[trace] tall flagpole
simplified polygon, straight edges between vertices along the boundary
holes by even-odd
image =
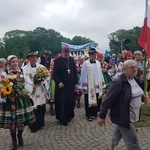
[[[143,73],[144,87],[144,94],[146,97],[147,93],[147,85],[146,72],[147,68],[146,64],[147,60],[147,54],[145,50],[144,51],[144,60],[143,69]]]
[[[145,0],[146,4],[145,7],[146,5],[145,14],[144,23],[139,37],[138,40],[139,45],[144,49],[144,57],[143,72],[144,88],[144,94],[146,97],[147,93],[147,82],[146,75],[147,65],[146,67],[147,57],[149,57],[150,59],[150,3],[149,5],[150,0]]]

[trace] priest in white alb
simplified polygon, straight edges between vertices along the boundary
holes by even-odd
[[[89,59],[84,62],[81,71],[81,77],[80,82],[82,86],[81,87],[84,94],[85,106],[85,110],[86,116],[88,121],[93,121],[91,120],[97,117],[97,115],[98,111],[100,110],[100,106],[103,93],[104,81],[103,75],[102,73],[101,66],[100,62],[96,60],[96,54],[97,52],[95,48],[90,48],[88,52],[89,56]]]

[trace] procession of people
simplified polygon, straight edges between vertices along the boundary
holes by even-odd
[[[63,46],[61,52],[52,59],[50,51],[45,51],[43,56],[39,56],[38,51],[33,51],[27,54],[26,60],[20,62],[16,55],[11,55],[6,59],[1,57],[0,59],[0,128],[9,129],[12,140],[12,150],[16,150],[18,146],[24,146],[23,135],[24,127],[28,126],[31,132],[35,133],[45,126],[45,120],[46,106],[48,103],[50,110],[50,115],[55,116],[59,124],[67,127],[75,116],[74,110],[76,106],[79,110],[80,108],[81,95],[84,97],[85,118],[88,121],[98,120],[98,124],[102,126],[105,122],[105,119],[109,109],[110,109],[111,120],[116,126],[112,140],[108,148],[110,150],[114,150],[121,138],[124,139],[127,149],[133,149],[140,150],[135,125],[140,119],[140,111],[142,102],[147,103],[149,102],[149,98],[143,92],[143,67],[142,62],[144,58],[141,51],[135,51],[133,54],[130,50],[125,50],[120,54],[114,54],[105,56],[93,47],[88,50],[88,55],[71,55],[71,51],[69,46]],[[150,78],[149,72],[150,68],[150,64],[148,59],[147,64],[147,79],[149,84]],[[149,92],[149,85],[146,92]],[[122,87],[119,89],[116,87]]]

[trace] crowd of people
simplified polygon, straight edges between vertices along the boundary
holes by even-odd
[[[135,123],[139,121],[140,117],[140,109],[143,102],[148,103],[149,99],[143,92],[143,63],[142,65],[143,55],[141,51],[137,51],[133,52],[125,50],[120,54],[114,54],[105,56],[94,48],[89,48],[88,55],[78,56],[71,55],[70,47],[66,46],[62,47],[62,53],[57,54],[55,58],[51,58],[51,51],[45,51],[43,56],[39,56],[38,52],[30,52],[27,56],[27,60],[19,59],[14,55],[10,55],[7,59],[3,58],[0,58],[0,97],[1,95],[0,104],[0,128],[9,129],[12,140],[12,150],[16,150],[18,145],[23,147],[23,130],[26,125],[30,128],[31,132],[35,132],[45,126],[45,120],[46,104],[49,104],[50,112],[52,116],[54,114],[60,125],[67,126],[74,117],[75,116],[74,112],[75,106],[80,109],[80,100],[82,95],[84,95],[85,113],[85,117],[88,121],[92,121],[98,118],[98,124],[102,126],[105,122],[105,118],[110,108],[110,119],[116,125],[112,140],[108,147],[109,150],[113,150],[122,137],[124,140],[128,150],[133,149],[140,150],[135,126]],[[149,92],[150,86],[150,62],[147,60],[147,77],[148,85],[147,92]],[[11,83],[7,88],[6,85],[9,81]],[[15,86],[15,80],[17,80],[17,85]],[[2,89],[6,86],[5,90]]]

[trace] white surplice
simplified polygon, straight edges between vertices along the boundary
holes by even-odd
[[[102,90],[104,82],[103,74],[102,73],[101,66],[100,62],[96,60],[96,63],[90,63],[90,60],[86,60],[88,61],[85,61],[82,67],[81,71],[81,75],[80,82],[82,86],[81,87],[82,89],[86,89],[87,90],[89,105],[89,107],[94,106],[98,105],[97,104],[96,93],[98,93],[100,97],[101,95],[102,97]]]
[[[32,107],[35,107],[39,105],[46,104],[46,88],[47,90],[49,89],[49,85],[50,77],[47,78],[43,81],[45,86],[45,87],[44,89],[42,85],[36,85],[36,89],[35,90],[31,95],[31,97],[34,103],[34,106]],[[38,63],[36,63],[36,67],[31,67],[30,63],[27,64],[27,65],[22,68],[24,73],[24,76],[30,76],[30,84],[34,85],[33,78],[36,73],[36,69],[39,67],[44,67],[44,66]]]

